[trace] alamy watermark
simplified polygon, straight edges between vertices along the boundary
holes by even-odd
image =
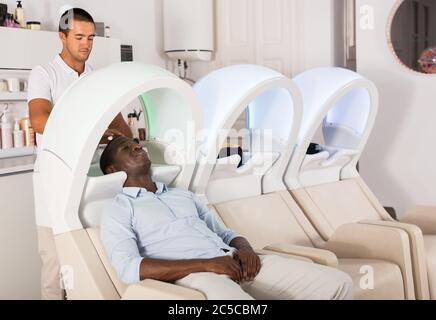
[[[70,265],[62,265],[60,268],[60,287],[65,290],[73,290],[74,288],[74,268]]]
[[[360,29],[365,30],[374,30],[375,26],[375,10],[373,6],[368,5],[364,5],[359,8],[359,14],[358,21]]]
[[[374,290],[375,286],[375,281],[374,276],[375,276],[373,267],[369,265],[362,265],[359,271],[361,275],[362,273],[363,275],[360,279],[359,285],[360,289],[365,290]]]
[[[219,130],[209,129],[195,130],[195,124],[192,122],[188,122],[185,129],[170,129],[161,134],[162,144],[165,147],[163,156],[166,163],[176,163],[180,165],[194,165],[197,163],[201,165],[216,165],[218,161],[217,159],[223,149],[230,148],[240,147],[243,153],[241,161],[245,164],[249,161],[255,175],[261,175],[272,166],[278,152],[283,151],[287,146],[283,143],[279,145],[278,139],[274,139],[274,129],[223,129]],[[235,160],[230,157],[236,154],[229,154],[228,161]],[[281,149],[283,150],[276,150],[275,148]]]

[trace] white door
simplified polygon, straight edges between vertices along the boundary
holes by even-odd
[[[215,66],[220,67],[240,63],[250,63],[262,65],[269,67],[287,75],[291,75],[291,60],[292,28],[291,24],[292,18],[292,7],[295,1],[293,0],[221,0],[216,2],[216,12],[217,22],[216,26],[217,42],[217,52]]]

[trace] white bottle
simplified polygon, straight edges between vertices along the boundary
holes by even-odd
[[[130,113],[128,116],[128,126],[129,126],[132,133],[134,139],[139,139],[139,134],[136,115],[136,110],[134,113]]]
[[[15,119],[14,129],[13,134],[14,148],[20,148],[24,147],[24,133],[20,128],[19,119]]]
[[[35,146],[35,133],[32,127],[29,119],[27,115],[25,119],[24,117],[21,121],[21,127],[23,131],[25,144],[26,147],[30,147]]]
[[[24,12],[24,10],[21,4],[21,1],[17,1],[17,7],[15,11],[15,20],[20,24],[21,28],[25,28],[26,26]]]
[[[1,133],[2,145],[2,149],[9,149],[13,147],[13,134],[12,125],[9,121],[7,115],[8,110],[6,109],[3,114],[1,120]]]
[[[106,38],[110,38],[111,36],[111,31],[110,26],[106,26],[104,30],[104,35]]]

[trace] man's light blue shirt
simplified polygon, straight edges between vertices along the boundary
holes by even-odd
[[[235,232],[228,229],[216,219],[215,213],[196,196],[188,191],[172,188],[167,188],[164,184],[156,182],[157,193],[148,192],[145,188],[124,188],[105,209],[102,216],[101,225],[101,237],[109,258],[119,277],[123,282],[128,284],[140,282],[139,272],[140,264],[143,258],[170,260],[207,259],[231,254],[236,250],[228,245],[236,236]]]

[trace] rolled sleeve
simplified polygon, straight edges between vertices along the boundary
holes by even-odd
[[[140,265],[143,258],[139,252],[136,233],[134,232],[132,222],[132,213],[131,209],[119,199],[115,199],[112,203],[105,208],[101,221],[101,238],[107,254],[120,280],[127,284],[132,284],[140,281]]]
[[[192,194],[193,199],[197,208],[198,214],[200,218],[205,222],[209,229],[216,233],[223,241],[225,244],[229,245],[232,240],[238,236],[234,231],[226,227],[225,225],[214,210],[210,208],[200,199],[194,194]]]
[[[27,98],[28,102],[34,99],[45,99],[52,102],[52,96],[49,76],[46,70],[40,66],[36,66],[31,72],[29,76],[28,83],[28,89]]]

